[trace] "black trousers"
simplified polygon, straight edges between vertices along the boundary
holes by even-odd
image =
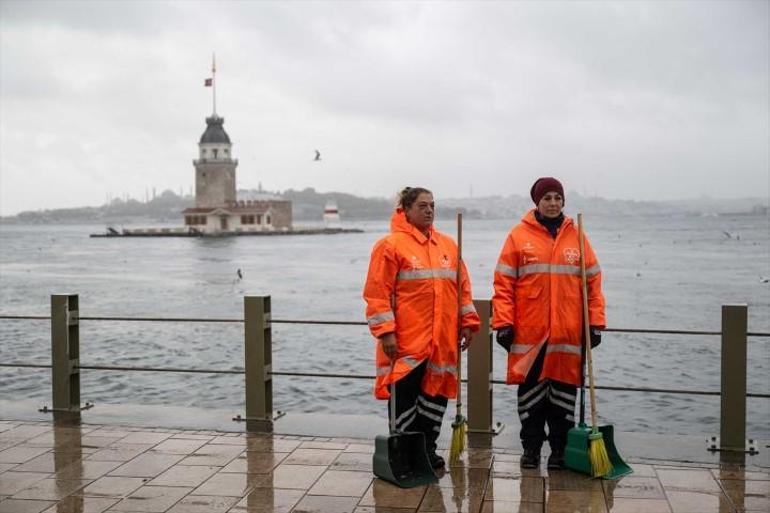
[[[426,442],[426,448],[429,454],[436,451],[436,441],[440,434],[443,417],[447,407],[448,399],[442,396],[430,396],[423,393],[421,389],[421,383],[427,364],[427,359],[407,375],[396,382],[396,431],[416,431],[424,433]],[[390,421],[390,403],[393,399],[391,395],[388,405],[388,415]]]
[[[538,382],[539,375],[542,369],[546,347],[544,346],[538,356],[524,383],[519,385],[517,394],[518,400],[518,411],[521,427],[520,436],[523,448],[539,450],[545,440],[548,440],[552,451],[563,451],[567,440],[567,433],[575,424],[574,416],[577,388],[573,385],[547,379]],[[548,436],[545,432],[546,423],[548,427]]]

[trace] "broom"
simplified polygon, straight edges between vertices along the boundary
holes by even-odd
[[[458,343],[458,352],[456,372],[457,376],[457,388],[456,413],[454,421],[452,424],[452,438],[450,448],[450,463],[455,463],[459,460],[460,454],[465,450],[465,443],[467,422],[465,418],[462,414],[462,402],[461,361],[462,350]],[[461,277],[462,253],[462,212],[457,212],[457,240],[458,250],[456,276],[457,294],[457,311],[458,315],[457,332],[459,337],[462,324],[461,317],[462,295]]]
[[[589,386],[591,409],[592,430],[589,436],[589,456],[593,477],[601,477],[611,473],[612,467],[602,433],[598,430],[596,406],[590,337],[586,271],[585,262],[585,246],[582,213],[577,213],[578,224],[581,278],[582,290],[582,303],[584,334],[589,380]]]

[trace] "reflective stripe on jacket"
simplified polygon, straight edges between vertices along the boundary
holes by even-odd
[[[457,386],[456,370],[458,343],[458,309],[456,279],[457,259],[457,245],[451,238],[433,229],[428,238],[409,223],[402,210],[398,209],[391,218],[391,234],[379,240],[373,248],[363,296],[367,304],[366,317],[371,333],[378,339],[389,333],[395,333],[398,349],[395,365],[391,374],[391,360],[385,355],[378,341],[376,351],[376,367],[375,396],[379,399],[389,399],[389,385],[406,375],[427,358],[428,362],[421,389],[428,395],[439,395],[451,398],[456,396]],[[462,269],[462,326],[477,332],[480,322],[472,301],[471,286],[467,271],[463,264]]]
[[[539,380],[551,379],[580,386],[582,326],[582,299],[580,270],[578,230],[572,219],[566,216],[555,240],[537,220],[532,209],[510,232],[501,251],[494,274],[493,317],[492,324],[495,329],[508,325],[514,327],[515,339],[508,356],[507,384],[523,383],[543,344],[547,345],[545,359]],[[601,288],[601,269],[587,237],[585,243],[590,325],[604,328],[606,324],[604,299]]]

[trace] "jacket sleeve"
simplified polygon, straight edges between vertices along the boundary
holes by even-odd
[[[373,248],[363,295],[366,302],[366,316],[369,328],[374,337],[379,338],[388,333],[395,332],[395,319],[391,301],[395,286],[395,281],[398,270],[395,248],[385,240],[381,240]]]
[[[517,278],[517,270],[518,256],[512,234],[509,234],[500,253],[494,273],[494,291],[492,301],[493,313],[492,326],[494,330],[506,326],[515,326],[515,289]]]
[[[461,261],[461,307],[460,311],[461,315],[461,326],[464,328],[469,328],[474,332],[478,332],[480,325],[480,319],[474,306],[470,278],[465,263]]]
[[[587,237],[585,239],[586,263],[586,269],[588,296],[589,324],[602,329],[606,328],[605,305],[605,301],[602,290],[602,275],[600,266],[596,256],[590,243]]]

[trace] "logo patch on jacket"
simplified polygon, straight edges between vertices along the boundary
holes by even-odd
[[[578,262],[580,257],[580,253],[578,249],[574,248],[564,248],[563,252],[565,259],[568,264],[574,264]]]
[[[528,240],[521,249],[521,255],[520,257],[522,265],[525,265],[537,262],[538,258],[535,252],[536,249]]]
[[[450,266],[450,261],[447,255],[443,255],[441,259],[440,264],[443,268],[449,268]]]
[[[423,266],[420,260],[416,255],[412,255],[411,258],[411,265],[413,269],[421,269],[424,267]]]

